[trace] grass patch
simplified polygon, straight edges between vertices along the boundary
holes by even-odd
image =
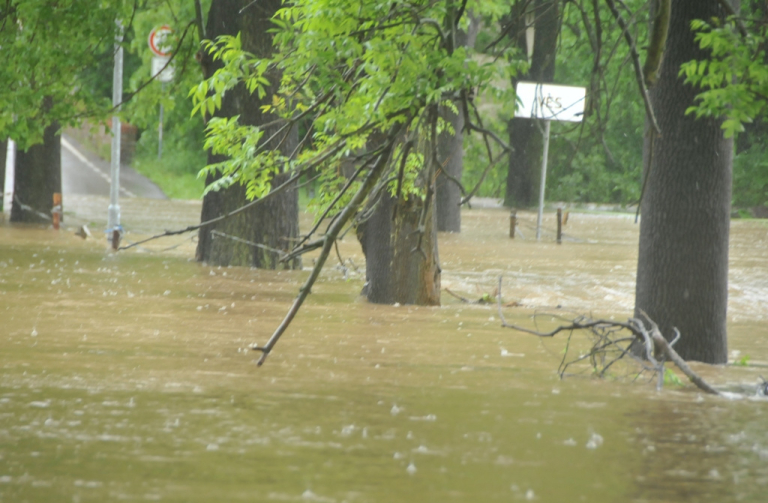
[[[172,152],[160,160],[146,156],[137,157],[133,166],[136,171],[145,176],[161,188],[168,197],[174,199],[201,199],[204,187],[204,180],[197,178],[196,172],[204,166],[204,156],[201,163],[199,159],[184,159],[185,155],[179,152]]]

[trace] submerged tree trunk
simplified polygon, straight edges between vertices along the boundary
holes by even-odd
[[[444,132],[439,136],[438,147],[441,169],[436,178],[436,208],[437,230],[445,232],[461,232],[461,216],[459,204],[462,198],[462,194],[458,184],[461,180],[463,172],[463,129],[465,120],[463,111],[460,103],[455,102],[457,113],[447,107],[441,107],[440,111],[441,117],[453,127],[454,133]],[[457,37],[457,45],[468,47],[473,47],[480,27],[480,18],[470,14],[470,24],[467,32],[460,31]]]
[[[279,263],[280,251],[288,251],[298,236],[298,191],[286,190],[265,204],[258,205],[214,225],[200,229],[196,256],[197,260],[217,265],[247,266],[273,269],[281,267],[288,268],[299,268],[301,263],[299,258],[286,263]],[[272,34],[268,32],[273,26],[270,19],[282,3],[278,0],[262,0],[256,4],[245,0],[214,0],[210,8],[206,30],[207,37],[212,40],[221,35],[234,35],[241,32],[243,50],[266,57],[272,52]],[[255,94],[248,93],[244,86],[240,85],[225,96],[217,116],[228,117],[239,115],[242,124],[257,125],[274,120],[274,116],[262,113],[260,107],[266,103],[271,103],[274,86],[261,101]],[[201,219],[205,221],[215,218],[244,205],[248,202],[244,187],[236,185],[223,190],[208,193],[204,198]],[[201,56],[205,78],[212,75],[220,65],[206,54]],[[292,131],[292,136],[280,147],[284,151],[291,151],[296,145],[296,131]],[[273,187],[288,178],[288,174],[279,174],[273,181]],[[224,160],[219,156],[209,155],[209,164]],[[215,181],[216,176],[208,176],[206,184]],[[277,129],[267,129],[266,138]]]
[[[459,203],[463,197],[459,185],[455,182],[460,182],[463,171],[463,136],[462,129],[464,125],[464,115],[460,108],[456,114],[447,107],[441,107],[441,117],[454,128],[454,135],[444,131],[439,137],[438,146],[441,168],[437,175],[436,182],[436,206],[437,230],[445,232],[461,232],[461,216]]]
[[[642,205],[635,310],[638,318],[641,310],[657,323],[666,339],[674,338],[674,327],[683,335],[674,348],[684,359],[724,364],[727,360],[726,324],[729,223],[733,142],[724,138],[720,120],[695,117],[684,112],[692,105],[698,90],[684,83],[678,72],[682,62],[706,59],[709,55],[698,48],[690,28],[692,19],[708,19],[724,16],[717,0],[678,0],[673,3],[668,39],[659,81],[650,94],[662,135],[652,140],[652,149],[646,148],[646,159],[651,155]]]
[[[62,192],[61,167],[61,140],[59,124],[55,122],[44,129],[43,142],[32,146],[24,150],[17,150],[15,165],[14,192],[11,214],[11,222],[38,223],[50,223],[53,204],[53,194]]]
[[[398,201],[385,191],[371,217],[357,227],[357,235],[366,258],[366,274],[367,282],[364,292],[370,302],[386,304],[440,305],[440,272],[437,247],[437,239],[434,210],[434,201],[429,207],[425,223],[425,230],[421,240],[420,251],[416,249],[419,238],[418,226],[424,204],[417,196]],[[397,211],[393,220],[395,206]]]
[[[543,144],[542,137],[534,120],[513,117],[508,124],[510,145],[513,149],[509,156],[509,160],[504,205],[508,207],[530,207],[536,200],[536,191],[538,184]],[[530,69],[528,73],[512,80],[513,88],[519,81],[552,82],[555,70],[555,57],[560,26],[560,0],[534,0],[532,15],[535,29]],[[512,30],[517,46],[526,52],[530,49],[526,41],[524,26],[526,16],[521,12],[519,15],[513,14],[513,22],[518,23]]]

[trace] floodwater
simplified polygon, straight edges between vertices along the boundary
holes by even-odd
[[[588,373],[560,380],[556,372],[566,339],[542,339],[500,328],[498,311],[494,305],[466,304],[444,292],[442,307],[378,306],[360,301],[362,255],[350,237],[340,248],[347,270],[332,260],[299,315],[261,369],[249,345],[267,341],[308,273],[209,267],[193,262],[194,243],[190,236],[167,238],[116,255],[106,251],[106,238],[82,240],[71,233],[82,222],[103,230],[107,199],[71,197],[67,204],[67,230],[0,228],[0,502],[213,501],[343,502],[502,501],[578,502],[765,501],[768,486],[768,401],[755,397],[732,399],[702,395],[691,386],[666,387],[659,393],[648,379],[595,380]],[[507,320],[516,324],[551,326],[551,313],[587,313],[624,320],[632,311],[638,228],[630,215],[571,213],[560,247],[547,231],[541,244],[532,239],[535,214],[520,214],[523,239],[508,239],[508,213],[499,209],[476,209],[463,213],[465,233],[440,236],[443,287],[472,300],[493,294],[500,274],[504,277],[503,295]],[[733,221],[729,345],[734,361],[747,356],[749,366],[693,367],[716,386],[742,387],[749,396],[768,364],[768,224],[758,221]],[[198,203],[129,199],[121,203],[127,241],[197,222]]]

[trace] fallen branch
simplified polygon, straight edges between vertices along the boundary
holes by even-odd
[[[657,386],[658,390],[662,387],[665,375],[664,362],[669,359],[695,385],[704,392],[716,395],[721,394],[691,369],[675,350],[673,346],[681,336],[675,328],[676,338],[670,342],[664,338],[655,322],[644,311],[640,312],[651,327],[647,328],[639,318],[631,318],[624,322],[601,319],[594,319],[584,316],[578,317],[565,324],[547,332],[526,328],[508,323],[503,314],[501,299],[502,278],[500,276],[497,297],[498,312],[502,323],[502,327],[542,337],[552,337],[562,332],[587,331],[593,338],[591,349],[572,360],[567,361],[571,340],[570,335],[559,369],[562,378],[569,366],[590,359],[594,373],[602,377],[613,366],[626,356],[636,359],[642,368],[638,376],[648,369],[658,377]],[[641,352],[643,359],[636,357]]]
[[[658,326],[642,309],[640,313],[644,316],[651,326],[650,336],[655,346],[661,350],[667,358],[673,362],[697,387],[711,394],[719,395],[720,393],[712,387],[693,371],[672,347],[672,346],[662,335],[659,330]],[[676,336],[676,341],[680,336],[679,331],[675,328]]]

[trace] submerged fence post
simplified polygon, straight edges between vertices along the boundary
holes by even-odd
[[[556,240],[557,244],[561,244],[562,242],[562,221],[563,219],[562,208],[558,208],[557,211],[557,236]]]
[[[512,210],[510,214],[510,224],[509,237],[514,239],[515,235],[515,230],[517,221],[516,216],[516,210]]]
[[[120,246],[121,238],[121,228],[122,227],[118,226],[111,231],[111,245],[113,251],[117,251]]]
[[[52,216],[53,228],[59,231],[62,212],[62,193],[53,193],[53,207],[51,212]]]

